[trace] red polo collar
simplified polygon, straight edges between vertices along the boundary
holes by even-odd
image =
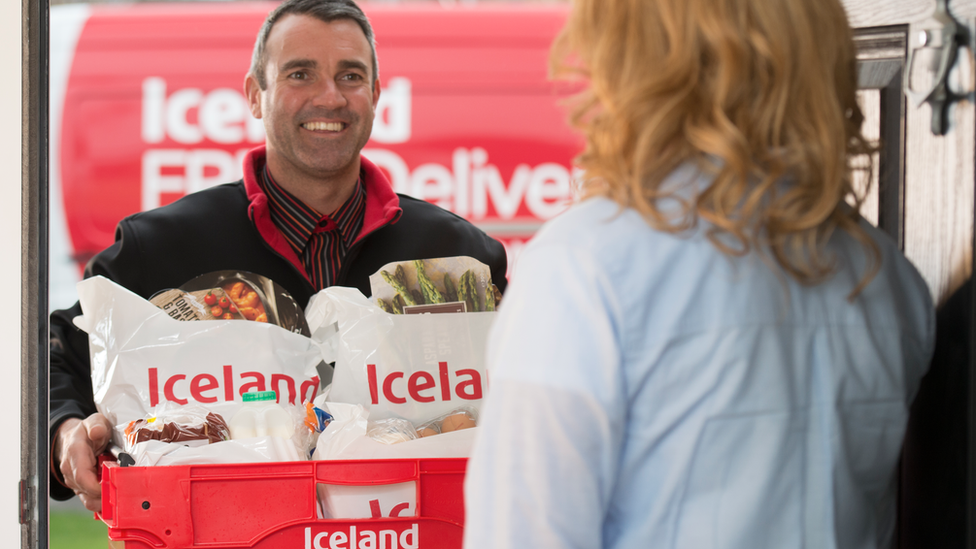
[[[292,263],[299,272],[308,279],[304,266],[294,250],[272,221],[267,198],[257,180],[266,161],[266,149],[263,145],[249,151],[245,156],[243,163],[243,179],[249,202],[248,214],[263,239],[280,255]],[[359,241],[372,232],[386,225],[396,223],[402,214],[398,198],[385,174],[367,159],[361,156],[361,168],[366,195],[366,202],[363,226],[354,243]]]

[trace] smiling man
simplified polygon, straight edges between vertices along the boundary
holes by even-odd
[[[331,285],[353,286],[370,296],[368,277],[390,261],[466,255],[490,265],[493,281],[504,290],[506,262],[503,246],[463,219],[426,202],[396,194],[386,176],[359,153],[369,139],[381,87],[372,29],[365,15],[352,0],[288,0],[271,12],[260,30],[244,86],[253,116],[263,120],[267,136],[266,145],[250,151],[244,161],[244,180],[195,193],[165,207],[128,217],[118,224],[115,243],[92,259],[84,274],[106,276],[147,299],[160,290],[178,287],[200,274],[221,270],[248,271],[266,276],[286,288],[303,308],[314,293]],[[108,446],[112,425],[94,408],[87,335],[74,326],[71,319],[82,313],[77,303],[73,308],[51,314],[50,430],[52,443],[51,497],[64,500],[77,493],[90,510],[101,508],[100,490],[95,473],[96,456]]]
[[[353,194],[360,171],[360,151],[369,139],[374,113],[381,92],[369,27],[352,19],[327,20],[304,14],[287,14],[266,23],[256,48],[251,70],[245,81],[245,91],[254,117],[263,119],[267,132],[267,167],[291,193],[319,211],[332,212]]]

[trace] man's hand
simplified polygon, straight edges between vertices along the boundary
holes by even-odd
[[[97,456],[104,452],[110,441],[111,425],[103,415],[96,413],[83,420],[72,418],[61,424],[56,434],[53,447],[54,459],[64,477],[65,484],[76,493],[89,511],[99,512],[101,508],[101,491],[96,474]]]

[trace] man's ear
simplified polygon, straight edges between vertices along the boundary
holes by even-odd
[[[372,105],[375,112],[377,106],[380,95],[381,89],[380,82],[378,77],[374,83],[373,98]]]
[[[262,119],[261,100],[261,96],[262,92],[256,78],[250,73],[245,77],[244,84],[244,93],[247,100],[250,111],[253,116],[258,119]]]

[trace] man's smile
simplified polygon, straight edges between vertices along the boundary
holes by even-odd
[[[308,122],[300,125],[305,129],[318,132],[340,132],[348,125],[341,122]]]

